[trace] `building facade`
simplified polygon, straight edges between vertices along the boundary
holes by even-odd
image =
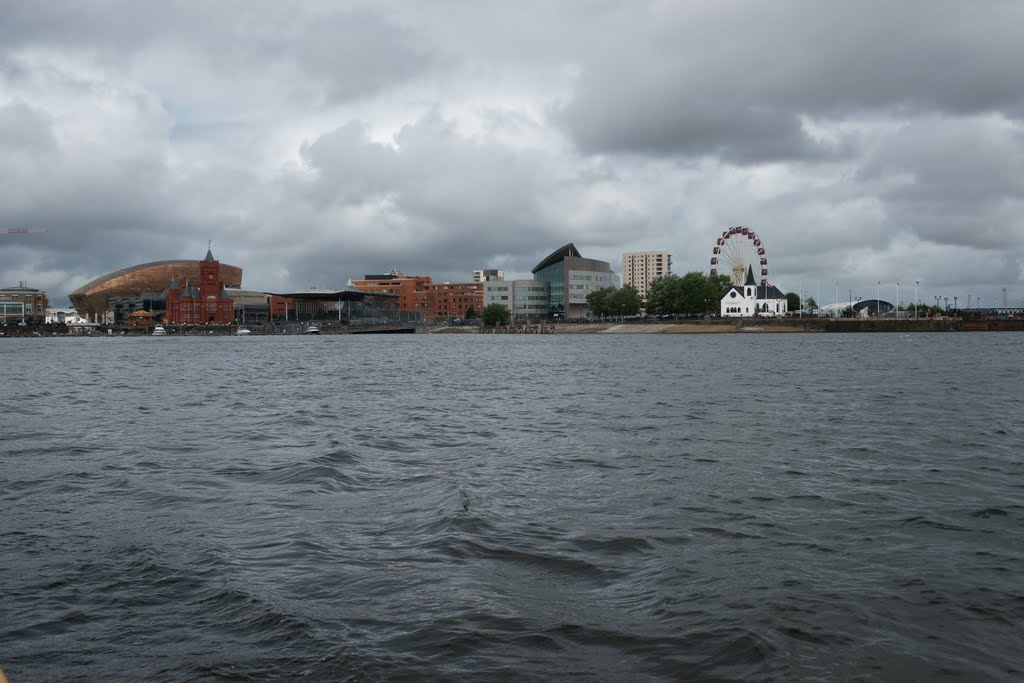
[[[418,322],[420,317],[410,312],[403,312],[398,309],[398,297],[390,294],[362,292],[354,289],[333,290],[315,287],[291,292],[270,294],[270,305],[276,321],[283,322],[311,322],[323,325],[377,325]]]
[[[84,285],[70,294],[71,303],[81,318],[95,322],[114,322],[117,315],[126,315],[136,310],[148,310],[158,315],[166,313],[165,291],[169,282],[176,278],[180,282],[200,282],[202,260],[169,260],[147,263],[128,267],[100,277]],[[220,263],[219,276],[228,287],[241,287],[243,270],[237,266]]]
[[[432,283],[432,278],[428,276],[408,276],[393,266],[389,273],[377,275],[365,275],[363,279],[353,281],[352,286],[357,290],[363,292],[398,296],[398,310],[407,312],[416,313],[425,318],[431,316],[433,306],[427,286]]]
[[[773,317],[782,316],[787,313],[787,299],[784,293],[773,285],[757,285],[751,265],[748,269],[748,275],[743,285],[734,285],[726,292],[721,301],[721,308],[720,313],[722,317]]]
[[[473,282],[485,282],[495,280],[504,280],[504,271],[496,269],[478,269],[473,271]]]
[[[586,300],[587,294],[598,289],[614,286],[615,281],[608,262],[584,258],[571,242],[552,253],[538,264],[532,271],[535,280],[545,281],[548,285],[549,297],[549,317],[571,320],[584,318],[590,315]]]
[[[212,251],[208,250],[206,257],[200,263],[200,282],[196,284],[173,278],[166,293],[166,321],[173,324],[229,324],[234,322],[234,310],[233,303],[220,276],[220,262],[213,258]]]
[[[647,252],[632,252],[624,253],[622,259],[622,285],[632,285],[645,299],[650,289],[650,284],[655,278],[665,276],[671,273],[671,255],[666,251],[649,251]]]
[[[550,304],[549,283],[541,280],[495,280],[484,283],[483,297],[485,306],[496,303],[504,306],[509,310],[512,320],[526,321],[535,320],[542,320],[549,317]]]
[[[7,324],[24,322],[29,323],[45,323],[48,301],[45,291],[29,287],[25,281],[21,281],[18,286],[0,288],[0,322]]]
[[[467,283],[432,283],[426,286],[425,290],[431,307],[430,320],[464,319],[471,307],[478,317],[482,312],[484,304],[483,281]]]
[[[75,325],[88,322],[79,316],[74,308],[48,308],[46,312],[46,318],[45,322],[48,324],[58,324]]]

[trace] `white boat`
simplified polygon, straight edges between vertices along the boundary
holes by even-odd
[[[246,336],[252,334],[248,328],[244,327],[239,327],[236,331],[236,336]]]
[[[158,325],[154,327],[152,334],[154,336],[166,336],[167,332],[164,327]]]
[[[304,334],[311,335],[319,335],[320,333],[318,326],[314,325],[309,325],[305,330]]]

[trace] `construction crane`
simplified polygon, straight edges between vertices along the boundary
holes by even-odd
[[[11,235],[32,234],[47,233],[47,228],[8,228],[6,229],[0,229],[0,235]]]

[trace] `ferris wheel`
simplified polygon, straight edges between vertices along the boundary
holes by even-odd
[[[746,280],[748,269],[753,266],[755,278],[759,272],[759,285],[767,286],[768,270],[766,254],[763,244],[754,231],[742,226],[736,226],[722,232],[713,249],[710,272],[712,276],[719,274],[728,275],[734,285],[743,285]]]

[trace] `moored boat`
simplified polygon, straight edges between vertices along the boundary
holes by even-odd
[[[158,325],[154,327],[152,334],[154,336],[166,336],[168,331],[162,326]]]

